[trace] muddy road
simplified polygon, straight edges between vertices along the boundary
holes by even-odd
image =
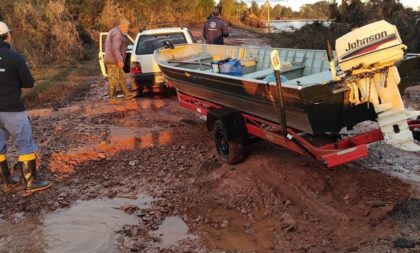
[[[233,167],[219,162],[210,134],[206,131],[204,122],[196,115],[181,108],[174,97],[146,96],[133,101],[110,105],[105,98],[107,84],[100,77],[92,76],[81,81],[88,91],[75,101],[67,102],[65,107],[53,106],[29,111],[40,152],[41,159],[40,174],[55,183],[51,189],[27,197],[20,189],[8,195],[0,194],[0,252],[408,252],[420,252],[420,155],[401,152],[379,143],[371,147],[371,156],[367,159],[331,170],[322,169],[316,162],[264,141],[248,144],[246,161]],[[242,38],[259,40],[257,35],[236,31],[231,39],[235,43]]]

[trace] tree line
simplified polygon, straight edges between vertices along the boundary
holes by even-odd
[[[327,1],[319,1],[312,4],[305,4],[300,7],[299,11],[293,11],[292,8],[278,4],[274,5],[275,6],[264,4],[259,6],[256,1],[252,1],[249,10],[250,13],[254,14],[262,19],[266,19],[269,13],[271,18],[279,20],[284,19],[292,19],[296,18],[303,19],[327,19],[330,15],[329,11],[329,7],[330,3]]]
[[[399,32],[403,41],[408,47],[408,52],[420,52],[420,11],[405,7],[397,0],[342,0],[340,4],[335,1],[328,6],[329,10],[329,17],[332,21],[330,25],[326,26],[320,22],[309,24],[298,30],[290,32],[283,32],[270,35],[275,42],[276,46],[285,47],[316,49],[325,49],[327,40],[333,42],[338,38],[356,28],[380,20],[385,20],[397,26]]]
[[[214,0],[120,0],[0,0],[0,20],[7,22],[14,29],[15,39],[15,48],[26,56],[29,62],[39,66],[57,62],[64,63],[86,57],[87,49],[95,44],[99,32],[107,31],[114,26],[120,17],[125,17],[133,23],[132,32],[134,34],[152,24],[156,25],[169,23],[176,25],[195,23],[203,23],[211,12],[215,4]]]
[[[85,57],[87,50],[91,45],[95,45],[99,32],[106,31],[115,25],[119,17],[124,16],[133,23],[132,33],[136,33],[142,29],[150,28],[150,24],[158,25],[170,23],[174,25],[201,24],[206,20],[216,3],[212,0],[65,0],[0,0],[0,20],[4,20],[13,28],[15,36],[15,48],[24,54],[30,63],[40,65],[75,60]],[[271,17],[275,19],[298,18],[329,18],[333,22],[327,27],[317,22],[294,32],[286,32],[270,35],[278,46],[287,47],[310,48],[324,49],[326,39],[334,40],[354,28],[377,20],[384,19],[397,26],[404,41],[408,46],[410,51],[420,52],[420,12],[403,6],[398,0],[342,0],[335,2],[320,1],[313,4],[303,5],[297,13],[288,7],[277,5],[271,6],[259,5],[254,1],[249,5],[242,1],[232,0],[219,0],[222,7],[222,15],[229,22],[236,24],[244,24],[250,26],[263,26],[269,11]]]
[[[290,7],[279,5],[281,4],[271,5],[265,4],[259,5],[256,1],[252,1],[249,5],[242,1],[232,0],[219,0],[223,10],[223,17],[228,21],[234,24],[244,24],[253,27],[264,27],[265,23],[268,18],[277,20],[286,19],[328,19],[330,13],[329,2],[324,0],[311,4],[302,5],[299,11],[293,11]]]

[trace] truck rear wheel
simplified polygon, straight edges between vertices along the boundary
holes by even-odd
[[[418,141],[420,141],[420,129],[414,129],[413,134],[414,139]]]
[[[214,140],[220,159],[224,162],[231,165],[237,164],[243,160],[245,152],[244,151],[244,139],[241,137],[235,137],[229,140],[228,136],[229,136],[227,129],[223,122],[218,120],[214,123],[213,130],[213,136]]]

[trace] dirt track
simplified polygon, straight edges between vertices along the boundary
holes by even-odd
[[[407,181],[385,174],[382,170],[394,175],[419,175],[420,156],[396,151],[380,145],[373,145],[371,158],[332,170],[324,170],[315,162],[263,141],[247,145],[247,160],[236,166],[227,166],[218,160],[211,138],[198,116],[181,108],[174,97],[144,97],[132,102],[110,105],[103,97],[106,92],[105,82],[99,76],[84,80],[90,90],[85,99],[61,109],[39,109],[30,111],[36,138],[40,148],[42,176],[47,177],[55,183],[48,191],[25,197],[20,191],[7,195],[0,195],[0,252],[59,252],[48,239],[49,231],[59,234],[65,231],[68,240],[77,239],[76,234],[85,232],[88,237],[104,231],[81,229],[63,221],[67,211],[84,203],[92,203],[96,208],[105,205],[90,201],[97,199],[126,199],[127,203],[113,204],[113,208],[128,216],[116,230],[117,235],[107,252],[145,252],[395,252],[417,252],[420,248],[402,249],[403,243],[420,243],[420,198],[418,182]],[[87,225],[94,227],[101,223],[109,224],[114,216],[101,216],[98,223],[94,222],[95,213],[88,213],[93,217]],[[139,193],[149,197],[153,203],[129,202],[140,199]],[[103,243],[92,239],[91,246]],[[188,226],[189,232],[184,231],[184,221]],[[82,252],[85,248],[76,246],[77,251]],[[173,231],[164,228],[173,224]],[[385,157],[392,152],[391,161]],[[128,217],[136,219],[126,223]],[[62,225],[56,227],[51,220]]]

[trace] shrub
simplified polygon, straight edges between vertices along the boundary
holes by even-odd
[[[79,58],[83,56],[83,45],[73,21],[66,11],[63,0],[53,1],[41,0],[36,2],[29,0],[22,0],[18,1],[8,0],[2,0],[7,2],[2,7],[1,11],[3,18],[13,29],[14,45],[17,50],[24,54],[30,64],[43,65],[56,61],[65,62],[70,58]]]
[[[282,32],[278,33],[270,34],[270,37],[273,41],[275,47],[293,48],[314,49],[326,49],[327,40],[330,40],[331,44],[334,45],[336,39],[350,31],[350,26],[344,24],[338,23],[332,23],[329,27],[324,25],[320,22],[314,22],[314,23],[305,25],[301,29],[290,32]]]

